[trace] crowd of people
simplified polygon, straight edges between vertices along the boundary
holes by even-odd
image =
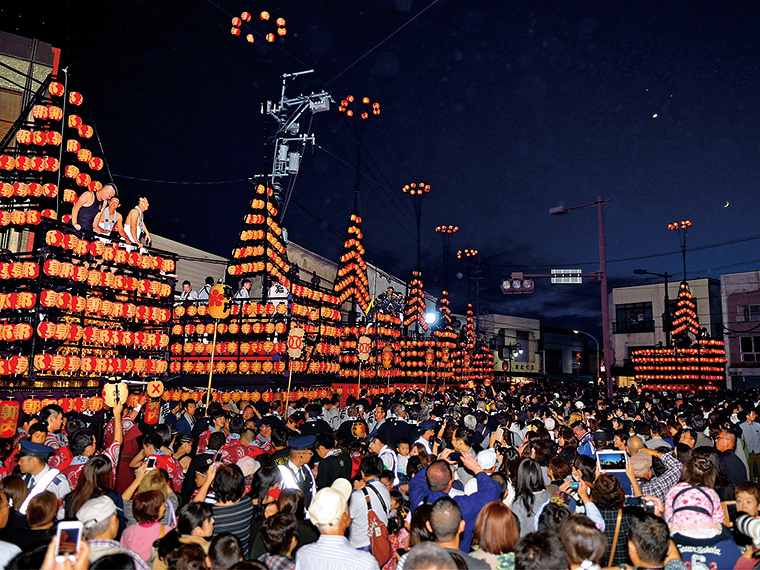
[[[159,569],[378,570],[478,569],[509,570],[627,568],[679,570],[747,570],[758,567],[760,540],[760,425],[756,421],[757,392],[741,391],[687,395],[622,389],[610,400],[591,386],[526,385],[426,393],[410,390],[393,394],[291,402],[286,411],[283,400],[248,402],[165,402],[159,424],[145,424],[145,396],[132,408],[119,403],[105,414],[67,414],[56,404],[19,419],[17,434],[0,448],[0,569]],[[69,555],[59,551],[72,526],[82,531]]]

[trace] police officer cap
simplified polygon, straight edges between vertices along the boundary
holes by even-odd
[[[304,436],[297,437],[288,441],[288,444],[291,450],[304,450],[308,449],[312,447],[316,441],[316,435],[306,435]]]
[[[435,429],[437,422],[434,420],[427,420],[420,423],[420,428],[426,431]]]
[[[20,447],[19,457],[29,456],[30,457],[36,457],[46,461],[50,454],[54,453],[54,449],[45,445],[32,442],[28,440],[20,440]]]

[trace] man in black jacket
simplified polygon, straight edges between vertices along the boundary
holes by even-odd
[[[336,479],[340,478],[351,479],[352,464],[351,458],[336,446],[335,438],[332,433],[322,433],[316,435],[315,450],[320,459],[316,481],[317,488],[320,489],[330,486]]]
[[[722,431],[716,439],[715,446],[720,453],[719,459],[720,469],[730,483],[734,486],[747,480],[747,473],[743,463],[735,453],[734,449],[736,444],[736,436],[732,433],[728,431]]]

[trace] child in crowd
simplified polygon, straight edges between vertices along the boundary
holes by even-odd
[[[166,505],[162,494],[155,489],[138,493],[133,500],[133,514],[138,523],[128,526],[124,531],[121,538],[121,543],[123,547],[131,550],[140,556],[147,564],[151,565],[153,561],[152,545],[155,541],[165,536],[173,528],[159,522],[166,510]]]

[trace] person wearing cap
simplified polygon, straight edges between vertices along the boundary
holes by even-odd
[[[434,435],[437,422],[434,420],[427,420],[419,423],[420,433],[420,437],[414,443],[422,444],[429,455],[434,455],[434,447],[437,448],[437,444],[431,443],[431,439]]]
[[[493,448],[489,448],[478,453],[476,457],[478,464],[483,470],[483,472],[490,476],[495,472],[497,464],[497,456],[496,452]],[[477,477],[473,477],[465,484],[464,491],[466,495],[471,495],[478,492]]]
[[[31,498],[44,491],[50,491],[61,501],[70,493],[71,489],[65,476],[57,469],[51,468],[47,463],[54,450],[48,446],[22,439],[19,454],[18,464],[29,492],[25,501],[19,508],[19,513],[24,514]]]
[[[308,463],[313,455],[312,448],[316,440],[314,435],[302,436],[289,440],[290,458],[287,464],[278,466],[282,478],[281,489],[299,489],[304,493],[305,504],[307,508],[316,493],[316,483]]]
[[[116,506],[108,496],[101,496],[88,500],[76,513],[77,520],[83,524],[83,536],[87,541],[90,548],[89,563],[91,564],[103,557],[115,554],[126,554],[133,560],[136,570],[148,570],[148,566],[139,555],[132,551],[124,548],[115,539],[119,531],[119,521],[116,510]]]
[[[327,487],[317,492],[308,510],[311,522],[316,526],[320,533],[320,537],[317,542],[302,546],[296,553],[295,570],[379,570],[378,563],[372,554],[354,549],[344,536],[351,523],[351,515],[348,508],[348,489],[340,489]]]

